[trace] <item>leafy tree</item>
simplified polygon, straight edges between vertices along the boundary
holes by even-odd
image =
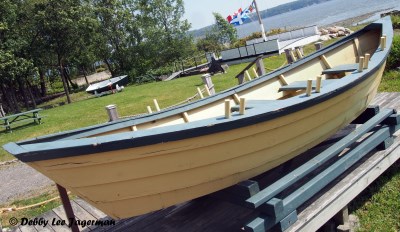
[[[213,13],[216,22],[212,30],[219,38],[219,42],[222,44],[234,44],[237,40],[237,33],[236,28],[218,13]]]
[[[65,92],[67,97],[67,102],[71,104],[67,80],[68,76],[65,69],[67,66],[68,58],[70,58],[77,44],[81,43],[84,38],[88,37],[93,29],[92,18],[88,15],[87,8],[83,7],[81,0],[48,0],[46,1],[35,5],[35,11],[36,13],[34,19],[38,33],[44,40],[45,46],[56,55],[56,63],[59,69],[60,74]]]

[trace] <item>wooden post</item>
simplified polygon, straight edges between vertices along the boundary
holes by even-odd
[[[238,95],[236,93],[235,95],[234,93],[233,98],[236,104],[240,104],[240,100]]]
[[[160,111],[160,108],[158,103],[156,99],[153,99],[154,104],[156,109],[156,111]]]
[[[283,76],[282,74],[278,76],[279,79],[283,86],[284,85],[288,85],[288,83],[285,78],[284,75]]]
[[[239,114],[242,115],[246,114],[245,113],[246,102],[245,98],[240,98],[240,99]]]
[[[307,82],[306,95],[307,96],[311,96],[312,88],[312,81],[310,78]]]
[[[370,55],[369,53],[366,53],[364,59],[364,69],[367,69],[369,65]]]
[[[264,63],[262,58],[258,58],[260,59],[257,59],[256,64],[258,75],[258,76],[262,76],[266,74],[266,69],[265,71]]]
[[[202,75],[202,77],[203,83],[207,85],[208,87],[209,92],[210,90],[211,95],[214,95],[215,94],[215,90],[212,80],[211,75],[207,73],[207,74]]]
[[[109,118],[109,122],[115,121],[119,119],[119,118],[116,105],[109,105],[105,107],[107,111]]]
[[[252,80],[250,75],[247,69],[245,72],[245,75],[248,81],[251,81]]]
[[[331,69],[332,67],[324,55],[321,55],[320,58],[323,63],[326,67],[327,69]]]
[[[316,92],[318,93],[322,92],[321,91],[322,77],[323,76],[317,76],[316,85]]]
[[[243,73],[239,75],[238,78],[238,83],[239,85],[244,83],[245,78],[245,74]]]
[[[212,96],[211,95],[210,91],[207,85],[204,85],[205,90],[208,96]]]
[[[200,98],[203,99],[204,97],[200,88],[198,87],[197,86],[197,91]]]
[[[364,68],[363,69],[364,65],[364,58],[365,57],[361,56],[359,58],[359,63],[358,72],[362,72]]]
[[[183,112],[185,113],[182,113],[182,117],[183,117],[185,123],[188,123],[189,121],[189,117],[187,112]]]
[[[231,110],[230,101],[231,100],[227,99],[225,101],[225,118],[228,119],[231,117]]]
[[[298,58],[301,59],[303,58],[303,54],[301,52],[299,48],[296,48],[295,50]]]
[[[70,226],[71,224],[71,231],[74,232],[79,232],[79,229],[76,223],[73,223],[74,221],[71,222],[71,220],[75,220],[75,216],[69,199],[66,189],[60,185],[56,183],[57,188],[63,205],[68,220],[70,220],[69,224]]]
[[[380,42],[380,46],[382,51],[385,50],[386,46],[386,37],[384,34],[381,38]]]
[[[258,78],[259,77],[257,71],[256,72],[255,68],[252,68],[253,71],[256,78]]]
[[[150,106],[147,106],[147,110],[150,115],[152,112],[152,110]]]
[[[285,53],[288,65],[289,64],[294,62],[294,61],[291,56],[290,54],[290,50],[288,49],[283,50],[285,51]]]
[[[297,61],[297,60],[294,54],[293,50],[290,50],[290,55],[293,61],[293,62]]]
[[[321,42],[317,42],[314,44],[316,51],[317,51],[321,49],[322,47],[322,43]]]

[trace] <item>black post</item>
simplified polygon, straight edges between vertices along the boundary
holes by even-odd
[[[79,232],[79,229],[76,223],[74,223],[75,217],[70,201],[67,193],[66,189],[60,185],[56,183],[57,188],[59,192],[60,197],[65,211],[67,217],[70,222],[72,232]]]

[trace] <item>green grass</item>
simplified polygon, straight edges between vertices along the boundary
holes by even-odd
[[[9,223],[10,218],[15,217],[19,221],[23,218],[33,218],[61,205],[61,201],[58,199],[42,205],[35,207],[21,210],[17,211],[7,212],[1,215],[1,224],[4,228],[9,227],[13,227]],[[45,201],[53,198],[59,195],[56,190],[53,190],[35,197],[30,198],[21,200],[17,200],[13,202],[9,205],[0,205],[0,208],[6,208],[11,206],[20,207],[31,205]]]
[[[400,170],[400,162],[398,161],[383,174],[366,189],[351,203],[349,208],[350,212],[358,216],[360,220],[360,225],[359,231],[400,231]]]

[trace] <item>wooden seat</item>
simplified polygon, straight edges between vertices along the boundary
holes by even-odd
[[[246,102],[246,106],[245,108],[246,110],[254,108],[258,106],[264,106],[272,104],[270,103],[275,103],[278,101],[274,100],[249,100],[247,101]],[[231,112],[239,112],[240,106],[238,105],[231,107]]]
[[[307,81],[296,81],[294,82],[289,84],[281,87],[279,88],[279,92],[284,91],[289,91],[306,90],[307,88]],[[327,85],[331,83],[336,80],[322,80],[322,86]],[[316,82],[314,79],[312,82],[312,89],[315,89],[316,87]]]
[[[353,64],[345,64],[336,66],[332,68],[328,69],[322,71],[322,74],[335,74],[347,72],[352,72],[358,69],[359,64],[357,63]]]

